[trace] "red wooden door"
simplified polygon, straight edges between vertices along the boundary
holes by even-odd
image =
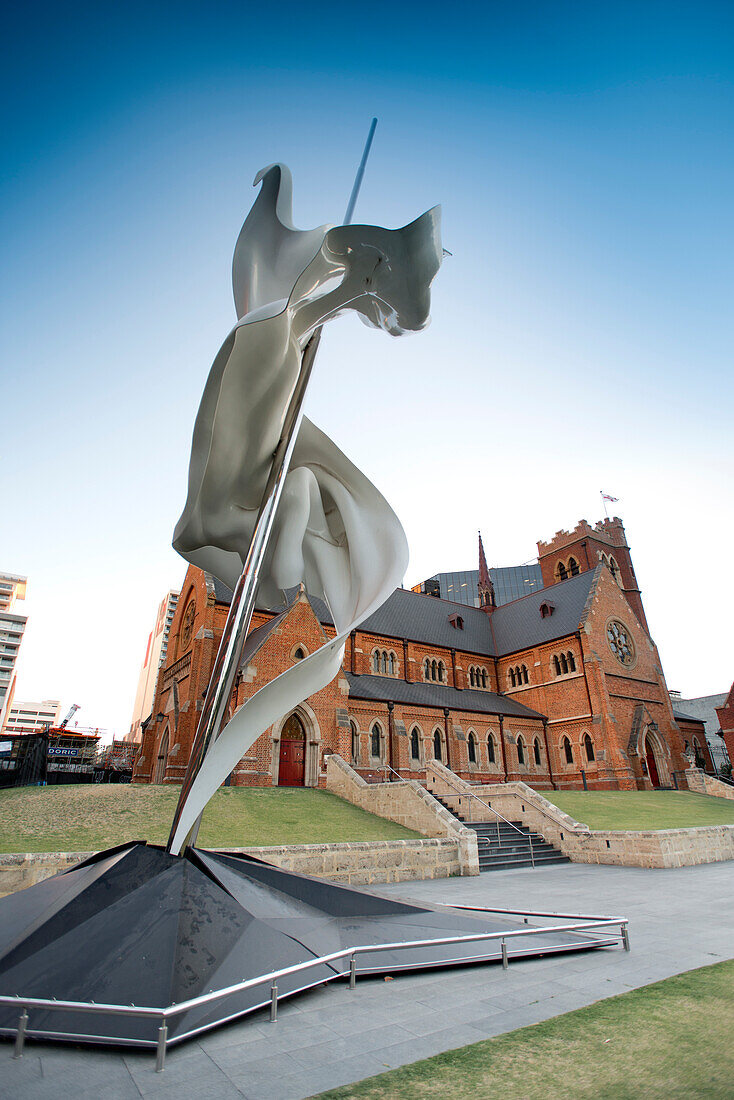
[[[648,741],[646,741],[646,759],[649,775],[652,785],[656,788],[660,786],[659,776],[653,749]]]
[[[291,715],[284,725],[281,734],[278,781],[278,786],[304,786],[305,780],[305,730],[297,715]]]

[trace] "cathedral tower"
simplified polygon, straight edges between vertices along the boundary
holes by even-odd
[[[607,566],[641,624],[649,635],[649,630],[623,524],[618,517],[597,522],[593,527],[585,520],[581,520],[573,531],[558,531],[548,543],[538,542],[538,558],[545,588],[578,574],[594,568],[601,563]]]

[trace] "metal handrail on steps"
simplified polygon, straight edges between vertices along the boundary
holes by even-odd
[[[470,792],[463,792],[448,780],[444,778],[443,781],[455,790],[460,797],[466,797],[475,799],[495,816],[496,822],[498,847],[501,847],[500,820],[511,827],[511,828],[525,838],[526,834],[512,822],[505,818],[497,811],[477,796]],[[532,868],[535,869],[535,863],[532,836],[528,829],[527,837],[529,844],[531,863]],[[390,772],[396,776],[401,782],[405,782],[404,778],[393,768],[389,765],[385,764],[382,769],[386,772]]]
[[[20,1010],[15,1035],[14,1058],[22,1058],[28,1029],[29,1009],[101,1013],[106,1015],[131,1016],[159,1020],[156,1048],[156,1072],[163,1072],[168,1045],[168,1020],[189,1010],[232,996],[245,990],[270,983],[270,1021],[276,1022],[279,996],[277,983],[279,979],[322,965],[349,958],[349,988],[355,988],[357,972],[356,960],[359,955],[427,947],[500,940],[502,967],[507,971],[509,963],[507,940],[527,936],[601,930],[619,926],[619,936],[626,952],[630,950],[628,918],[624,917],[576,918],[575,923],[535,928],[512,929],[499,932],[440,937],[436,939],[361,945],[356,945],[263,975],[165,1007],[107,1004],[10,995],[0,995],[0,1005],[14,1006]],[[55,1034],[55,1038],[74,1038],[132,1046],[153,1046],[145,1041],[102,1036]],[[194,1031],[176,1037],[175,1043],[206,1029],[198,1026]],[[473,909],[490,913],[503,911],[464,906],[453,906],[446,908]],[[335,978],[348,976],[345,972],[333,974]],[[48,1037],[46,1033],[39,1033],[39,1037]],[[516,915],[523,915],[523,911],[517,911]],[[10,1029],[3,1029],[5,1035]]]

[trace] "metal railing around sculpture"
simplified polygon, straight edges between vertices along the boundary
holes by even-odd
[[[335,974],[331,980],[349,976],[349,988],[355,988],[357,975],[357,959],[360,955],[457,944],[500,941],[502,968],[507,971],[509,965],[508,940],[517,940],[529,936],[595,931],[619,927],[618,936],[626,952],[630,950],[628,918],[528,911],[475,906],[456,905],[443,907],[480,913],[523,916],[526,925],[529,917],[553,917],[557,920],[572,920],[573,924],[558,924],[539,928],[535,927],[423,940],[353,946],[231,985],[167,1007],[104,1004],[6,995],[0,996],[0,1005],[17,1006],[20,1011],[15,1036],[14,1058],[22,1057],[28,1032],[29,1010],[89,1012],[113,1016],[128,1016],[160,1020],[157,1043],[106,1036],[76,1036],[98,1041],[131,1046],[156,1046],[156,1072],[163,1071],[168,1043],[168,1022],[171,1018],[191,1010],[270,983],[270,998],[247,1012],[270,1005],[270,1021],[276,1022],[279,996],[277,980],[323,965],[349,958],[349,969]],[[178,1035],[175,1042],[179,1042],[191,1035]]]

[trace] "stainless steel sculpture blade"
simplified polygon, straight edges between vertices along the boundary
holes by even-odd
[[[257,590],[261,604],[275,605],[284,590],[300,583],[330,605],[338,636],[255,693],[216,736],[229,698],[229,689],[204,707],[168,850],[177,855],[212,794],[256,739],[278,718],[327,684],[338,673],[347,634],[378,607],[402,579],[407,563],[407,544],[399,521],[377,489],[317,427],[300,414],[305,387],[306,348],[324,323],[347,310],[355,310],[367,324],[397,335],[422,329],[429,321],[430,286],[442,259],[439,209],[432,209],[407,226],[394,231],[372,226],[345,226],[300,232],[291,225],[289,171],[275,164],[256,177],[263,186],[236,244],[232,281],[239,318],[211,368],[194,430],[187,502],[174,534],[174,547],[190,562],[207,570],[234,589],[248,586],[250,613]],[[244,611],[230,640],[220,648],[213,678],[231,689],[250,617]],[[282,477],[274,477],[276,451],[284,458]]]

